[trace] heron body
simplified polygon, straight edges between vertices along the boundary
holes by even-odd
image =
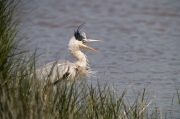
[[[79,49],[86,49],[94,51],[99,53],[100,52],[96,50],[89,46],[85,45],[86,42],[99,42],[102,40],[96,40],[88,39],[86,38],[86,34],[83,32],[79,32],[80,28],[85,24],[83,24],[79,26],[77,30],[75,30],[74,35],[70,40],[69,43],[69,48],[71,55],[75,57],[77,60],[78,61],[74,62],[73,63],[67,60],[60,60],[51,62],[41,67],[36,70],[36,74],[38,78],[43,79],[47,77],[48,76],[50,80],[51,83],[56,83],[58,80],[63,79],[61,80],[65,79],[70,80],[86,78],[84,77],[89,76],[93,73],[92,72],[89,66],[87,56]]]

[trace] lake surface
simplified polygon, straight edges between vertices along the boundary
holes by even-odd
[[[180,91],[180,0],[110,0],[112,1],[104,0],[92,0],[86,1],[80,0],[76,1],[68,0],[23,0],[18,10],[18,14],[26,14],[21,21],[22,33],[27,32],[28,34],[23,46],[34,51],[36,48],[38,54],[42,54],[38,64],[39,66],[52,61],[60,59],[67,59],[72,61],[76,60],[70,56],[68,49],[68,43],[73,34],[75,29],[82,23],[86,23],[84,27],[80,30],[85,32],[88,38],[95,39],[100,39],[104,41],[99,43],[88,43],[89,46],[99,50],[102,54],[95,53],[91,51],[84,51],[87,55],[92,69],[97,71],[98,79],[103,82],[108,82],[115,85],[116,89],[120,92],[130,85],[127,97],[134,93],[133,90],[143,91],[141,90],[148,85],[149,91],[156,106],[161,113],[167,112],[167,117],[177,118],[180,117],[180,105],[179,107],[175,88]]]

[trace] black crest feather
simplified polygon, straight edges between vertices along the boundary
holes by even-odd
[[[84,36],[81,35],[80,30],[84,25],[85,23],[82,24],[77,28],[78,29],[74,31],[74,36],[77,40],[82,41],[84,38],[85,40]]]

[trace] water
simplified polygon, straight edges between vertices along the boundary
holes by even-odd
[[[99,43],[95,43],[87,44],[102,52],[98,54],[91,51],[84,51],[87,55],[91,65],[92,69],[98,72],[98,78],[103,78],[108,82],[116,82],[117,90],[121,91],[130,84],[132,84],[133,89],[140,90],[144,88],[149,83],[148,87],[152,93],[161,112],[168,112],[168,116],[170,117],[170,109],[173,110],[171,115],[174,119],[180,117],[180,111],[176,94],[176,89],[180,90],[180,12],[180,0],[153,0],[149,1],[137,0],[98,0],[100,1],[93,0],[85,1],[81,0],[77,1],[65,0],[67,1],[57,0],[41,0],[37,1],[33,0],[25,0],[21,2],[22,6],[20,7],[18,12],[22,14],[28,13],[21,21],[23,31],[28,32],[28,35],[24,43],[30,50],[38,49],[38,54],[43,54],[39,61],[39,65],[45,64],[45,63],[59,59],[68,59],[72,61],[76,60],[70,56],[68,49],[68,43],[73,34],[74,30],[81,24],[85,22],[86,24],[82,29],[82,31],[86,32],[88,38],[97,39],[101,39],[105,42]],[[171,109],[171,105],[172,103],[174,108]],[[173,104],[172,102],[173,95],[174,97]]]

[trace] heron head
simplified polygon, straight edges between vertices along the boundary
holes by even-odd
[[[100,53],[98,50],[96,50],[93,48],[84,44],[87,42],[103,42],[101,40],[97,40],[89,39],[86,38],[86,34],[84,32],[80,32],[80,30],[84,25],[85,23],[81,24],[77,29],[77,30],[74,31],[74,36],[77,41],[80,48],[82,48],[94,51]]]

